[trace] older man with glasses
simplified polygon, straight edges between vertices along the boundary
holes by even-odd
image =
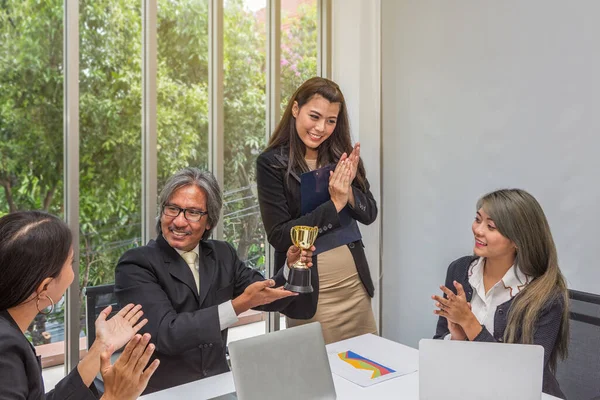
[[[127,251],[118,262],[115,273],[115,292],[121,304],[141,304],[149,322],[143,330],[149,332],[156,346],[155,357],[160,359],[161,365],[149,382],[145,394],[228,371],[225,352],[227,339],[227,328],[237,322],[239,314],[251,308],[285,313],[290,308],[313,307],[309,294],[298,295],[282,288],[288,268],[300,258],[311,266],[312,252],[290,247],[287,254],[287,264],[271,279],[266,279],[258,272],[246,266],[238,257],[234,248],[227,242],[208,239],[218,222],[222,206],[222,196],[217,181],[211,173],[193,168],[184,168],[168,180],[160,195],[160,207],[157,219],[157,238],[146,245]]]

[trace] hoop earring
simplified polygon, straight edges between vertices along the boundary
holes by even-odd
[[[45,297],[50,301],[51,305],[50,306],[50,310],[46,312],[44,312],[42,308],[41,310],[39,305],[40,299],[40,295],[38,295],[36,303],[36,307],[39,313],[44,314],[42,315],[47,315],[53,312],[55,307],[55,304],[51,297],[45,294],[41,295]]]

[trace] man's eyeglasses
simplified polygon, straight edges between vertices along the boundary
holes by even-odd
[[[198,222],[204,215],[208,215],[208,212],[195,209],[186,209],[175,206],[175,205],[168,204],[163,207],[163,214],[166,216],[175,218],[183,211],[185,219],[191,222]]]

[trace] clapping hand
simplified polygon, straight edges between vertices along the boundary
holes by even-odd
[[[464,330],[460,325],[449,320],[447,320],[447,325],[451,336],[451,340],[466,340],[467,336]],[[470,310],[471,308],[471,304],[467,303],[469,307]]]
[[[433,294],[432,299],[436,300],[436,306],[440,308],[434,311],[435,314],[445,317],[448,321],[462,326],[464,324],[473,316],[470,305],[467,301],[463,286],[459,282],[455,281],[453,283],[457,291],[456,294],[444,285],[440,286],[440,289],[446,294],[446,298]]]
[[[109,306],[102,311],[95,322],[96,334],[96,341],[102,344],[107,348],[112,345],[114,350],[118,350],[133,338],[132,337],[149,321],[146,319],[140,320],[143,314],[141,305],[128,304],[124,307],[115,315],[111,318],[107,320],[108,316],[113,308]]]
[[[356,177],[358,169],[360,158],[360,144],[361,143],[357,142],[354,147],[352,152],[351,153],[347,158],[350,163],[350,186]]]
[[[155,360],[146,368],[149,360],[155,349],[154,344],[149,344],[150,338],[149,333],[143,336],[135,335],[129,342],[122,353],[117,360],[114,365],[111,366],[110,357],[115,348],[111,345],[101,356],[101,372],[105,388],[105,393],[100,400],[124,400],[137,399],[145,389],[150,378],[159,366],[159,360]]]
[[[351,207],[354,207],[354,197],[352,189],[352,183],[356,177],[358,170],[360,159],[360,143],[357,142],[349,156],[345,153],[343,153],[338,162],[334,171],[330,172],[329,191],[331,199],[335,206],[337,211],[340,212],[349,202]]]
[[[471,304],[467,302],[466,294],[462,285],[455,280],[453,283],[456,289],[456,294],[445,286],[439,286],[446,296],[445,298],[435,295],[431,298],[436,301],[435,305],[440,308],[434,311],[435,314],[446,318],[452,339],[457,340],[466,340],[464,339],[474,340],[479,335],[483,328],[471,310]]]
[[[350,186],[351,185],[352,163],[348,158],[346,153],[343,154],[336,166],[335,170],[330,172],[329,185],[328,189],[330,194],[330,197],[336,208],[337,212],[339,212],[345,207],[349,200],[349,195],[352,190]]]
[[[471,304],[467,302],[466,294],[462,285],[456,281],[452,281],[456,289],[456,294],[445,286],[439,286],[446,296],[446,298],[435,295],[431,298],[436,301],[435,305],[440,308],[434,311],[434,313],[445,318],[448,322],[448,327],[453,339],[465,339],[474,340],[479,335],[483,328],[471,310]]]

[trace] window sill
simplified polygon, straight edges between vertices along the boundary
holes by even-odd
[[[63,341],[53,343],[35,346],[37,355],[41,357],[42,368],[50,367],[64,364],[65,342]],[[87,352],[87,337],[79,337],[80,359],[84,357]]]
[[[231,328],[257,322],[266,320],[265,312],[252,310],[249,310],[240,314],[238,317],[238,321],[229,328]]]
[[[41,357],[42,368],[46,368],[64,364],[64,358],[65,342],[63,341],[53,343],[35,346],[37,355]],[[231,326],[231,328],[252,323],[263,321],[266,319],[264,312],[252,310],[249,310],[239,315],[238,322]],[[80,354],[80,359],[84,357],[87,353],[87,337],[81,337],[79,342]]]

